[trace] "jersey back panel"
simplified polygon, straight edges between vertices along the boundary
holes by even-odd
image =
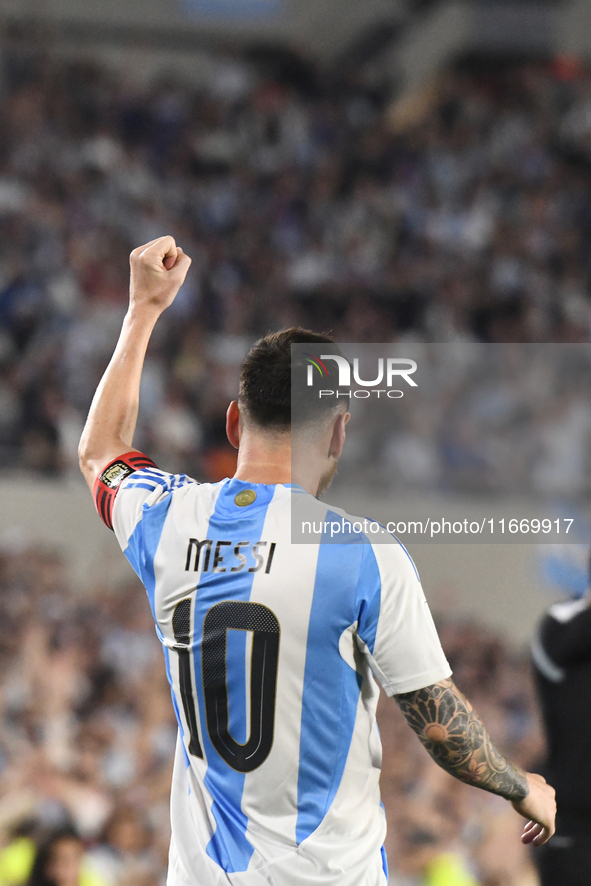
[[[379,795],[381,748],[375,717],[378,692],[374,674],[389,694],[420,688],[450,675],[413,562],[400,544],[373,545],[360,536],[335,545],[326,538],[315,544],[291,544],[291,496],[307,494],[297,488],[226,480],[219,484],[201,484],[148,467],[132,473],[121,482],[113,510],[114,529],[125,554],[144,583],[164,655],[179,731],[171,801],[172,834],[170,883],[293,886],[381,886],[387,882],[382,849],[386,823]],[[331,513],[326,504],[313,501],[319,520]]]

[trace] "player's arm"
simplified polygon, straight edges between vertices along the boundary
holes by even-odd
[[[527,773],[507,760],[493,744],[480,718],[470,703],[449,678],[418,690],[396,695],[396,700],[407,721],[435,762],[453,776],[466,783],[499,795],[511,801],[515,809],[528,820],[522,836],[522,842],[540,846],[553,835],[556,807],[553,790],[540,775]]]
[[[184,280],[191,262],[171,236],[164,236],[134,250],[131,255],[130,303],[114,353],[94,396],[79,445],[80,467],[91,491],[100,472],[109,462],[131,449],[137,418],[141,373],[150,336],[161,313],[171,304]]]

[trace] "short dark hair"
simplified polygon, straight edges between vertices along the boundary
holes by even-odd
[[[48,869],[51,862],[55,847],[62,841],[77,841],[82,847],[82,840],[74,828],[70,825],[66,825],[57,829],[45,834],[44,838],[37,847],[37,851],[32,869],[26,886],[56,886],[55,880],[50,875]]]
[[[299,327],[292,327],[265,336],[253,345],[243,361],[240,379],[239,402],[242,412],[259,427],[268,429],[285,430],[290,427],[292,420],[292,359],[291,344],[323,345],[322,351],[341,355],[333,338]],[[339,400],[314,400],[312,412],[307,404],[299,413],[311,419],[337,411]],[[304,362],[298,355],[295,362],[304,366]],[[341,399],[340,405],[348,405],[348,400]]]

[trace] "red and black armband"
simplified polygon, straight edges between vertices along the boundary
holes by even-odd
[[[112,515],[114,501],[123,480],[133,473],[142,469],[156,466],[152,460],[138,451],[131,451],[112,460],[101,472],[94,483],[93,495],[98,514],[109,529],[113,530]]]

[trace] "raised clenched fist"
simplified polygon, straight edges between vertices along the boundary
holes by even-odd
[[[133,250],[130,256],[131,275],[130,286],[130,303],[133,308],[155,311],[159,314],[171,304],[184,280],[192,260],[177,246],[173,237],[168,235],[156,239]]]

